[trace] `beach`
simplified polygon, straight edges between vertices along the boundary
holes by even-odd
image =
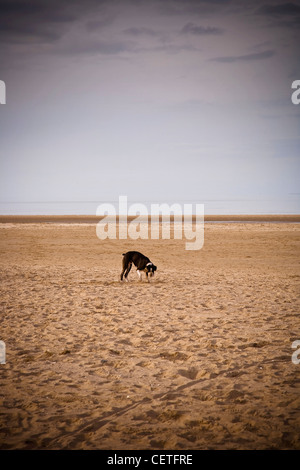
[[[299,217],[234,217],[206,218],[203,249],[188,252],[182,239],[139,240],[101,240],[97,237],[95,221],[91,218],[22,218],[0,218],[1,316],[0,339],[6,346],[6,364],[0,364],[0,449],[241,449],[300,449],[300,365],[293,361],[293,342],[300,339],[299,311],[300,247]],[[119,281],[123,252],[136,249],[148,256],[159,269],[151,282],[139,281],[135,269],[131,270],[128,283]]]

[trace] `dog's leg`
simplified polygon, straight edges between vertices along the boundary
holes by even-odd
[[[123,277],[126,270],[128,266],[128,265],[125,255],[123,255],[122,264],[122,271],[120,277],[120,281],[123,281]]]
[[[126,281],[128,281],[127,277],[130,270],[131,269],[132,261],[131,262],[129,258],[127,253],[123,255],[122,264],[122,271],[120,276],[120,280],[123,281],[123,276],[124,276]]]
[[[126,281],[128,282],[128,275],[131,269],[132,265],[132,263],[130,263],[127,267],[126,271],[124,276]]]
[[[120,281],[123,281],[123,276],[124,276],[126,280],[128,272],[128,268],[127,266],[123,266],[123,267],[120,277]]]
[[[142,281],[142,274],[140,270],[137,270],[138,278],[139,276],[139,281]]]

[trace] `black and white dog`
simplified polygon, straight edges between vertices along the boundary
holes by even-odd
[[[150,260],[150,259],[139,252],[135,251],[130,251],[123,254],[122,267],[122,272],[120,278],[122,282],[124,276],[126,281],[128,281],[127,278],[133,263],[136,267],[140,281],[142,276],[142,272],[145,272],[149,283],[151,277],[153,277],[155,272],[157,268]]]

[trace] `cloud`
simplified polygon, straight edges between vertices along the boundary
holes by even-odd
[[[274,56],[275,52],[274,50],[268,50],[261,52],[242,55],[235,56],[231,56],[217,57],[209,60],[216,62],[223,63],[249,62],[250,61],[264,60]]]
[[[115,56],[127,52],[133,52],[133,44],[129,43],[113,41],[92,40],[88,40],[69,44],[60,48],[57,52],[67,55],[84,55],[82,54],[94,55]]]
[[[15,21],[14,23],[6,23],[0,19],[0,37],[2,43],[27,43],[25,42],[34,43],[51,43],[57,41],[61,37],[63,33],[62,28],[52,28],[46,25],[41,24],[41,23],[33,25],[29,23]]]
[[[156,0],[159,6],[159,10],[162,14],[170,16],[179,15],[190,14],[195,15],[212,14],[218,12],[222,9],[227,7],[227,5],[231,5],[232,0],[184,0],[186,1],[178,0],[163,0],[165,1]]]
[[[73,0],[71,3],[66,0],[56,0],[48,1],[32,0],[28,2],[17,0],[1,0],[0,29],[0,37],[2,43],[21,43],[25,42],[36,43],[50,43],[58,40],[74,22],[90,11],[102,6],[104,2],[93,0],[86,0],[84,3],[79,0]]]
[[[182,52],[198,52],[201,50],[191,45],[187,45],[183,44],[184,45],[168,44],[164,44],[162,45],[157,46],[141,47],[133,47],[131,48],[131,52],[138,53],[153,53],[157,52],[160,53],[160,52],[172,55],[174,54],[178,54]]]
[[[262,6],[256,10],[256,14],[264,16],[272,20],[271,26],[275,26],[292,27],[292,28],[300,26],[300,5],[290,2],[274,5],[270,5],[266,4]]]
[[[223,34],[224,31],[221,29],[216,27],[206,26],[208,27],[202,26],[198,26],[191,22],[189,22],[182,28],[181,32],[182,34],[203,35],[218,35]]]
[[[124,33],[135,37],[142,36],[150,36],[155,37],[159,35],[161,35],[152,29],[145,27],[132,27],[124,30],[123,31]]]
[[[281,16],[300,15],[300,6],[294,3],[290,2],[289,3],[285,3],[274,5],[264,5],[260,7],[257,11],[258,14],[261,14],[273,16]]]
[[[95,19],[87,21],[86,26],[86,30],[90,32],[92,32],[100,30],[107,26],[108,26],[113,23],[114,19],[114,16],[112,15],[101,15],[101,18],[99,19]]]

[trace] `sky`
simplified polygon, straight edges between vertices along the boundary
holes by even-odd
[[[261,213],[266,208],[265,201],[271,201],[268,212],[300,213],[300,106],[292,103],[292,82],[300,79],[300,1],[266,0],[44,0],[0,0],[0,79],[6,84],[6,104],[0,104],[0,211],[18,211],[18,204],[40,203],[40,210],[46,210],[46,203],[73,202],[73,210],[82,212],[80,202],[118,201],[119,195],[127,195],[129,202],[197,202],[218,201],[223,212],[243,211],[243,205],[252,200],[251,212]],[[233,210],[232,201],[240,201]]]

